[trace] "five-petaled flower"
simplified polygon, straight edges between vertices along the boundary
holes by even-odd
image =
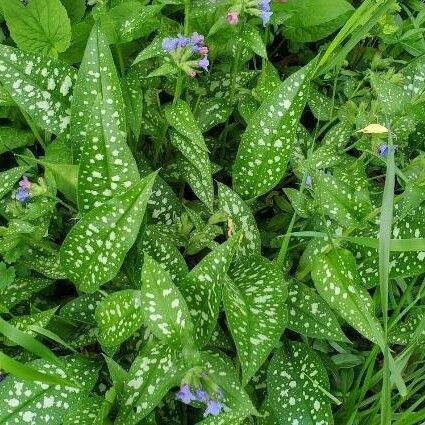
[[[191,401],[196,400],[195,394],[192,393],[189,385],[188,384],[185,384],[181,385],[180,389],[176,394],[175,399],[176,397],[176,400],[180,401],[185,404],[190,404]]]
[[[203,416],[206,417],[210,415],[216,416],[220,414],[224,406],[224,404],[219,401],[211,399],[207,401],[207,407],[205,411],[204,412]]]
[[[390,152],[390,147],[388,144],[382,143],[383,144],[379,144],[377,150],[379,155],[385,157],[387,157]],[[397,145],[393,145],[392,148],[394,153],[396,151],[398,147]]]

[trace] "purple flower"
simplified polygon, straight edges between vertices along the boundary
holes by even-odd
[[[191,36],[191,40],[194,45],[201,46],[204,44],[204,36],[199,34],[200,33],[194,32]]]
[[[19,182],[19,186],[24,189],[30,189],[31,185],[31,182],[29,181],[27,176],[23,176],[23,179]]]
[[[175,398],[176,400],[180,401],[185,404],[190,404],[191,401],[196,399],[195,395],[192,393],[189,385],[186,384],[181,386],[179,392],[176,393]]]
[[[30,196],[30,194],[27,189],[20,187],[16,190],[15,195],[15,199],[23,204],[27,202],[29,200]]]
[[[386,144],[382,144],[378,145],[378,154],[384,157],[387,157],[390,152],[389,146]],[[394,153],[396,151],[398,147],[397,145],[393,145],[393,149]]]
[[[273,13],[274,12],[268,11],[263,11],[262,9],[261,14],[261,18],[263,22],[263,26],[266,26],[268,22],[269,22],[271,17]]]
[[[203,388],[199,387],[200,388],[197,388],[195,392],[195,396],[196,400],[202,402],[207,403],[208,398],[208,394]]]
[[[162,45],[163,49],[170,53],[176,50],[178,46],[178,39],[174,38],[164,38]]]
[[[206,417],[209,415],[211,415],[216,416],[220,414],[222,409],[224,406],[224,404],[218,401],[213,400],[209,400],[207,403],[207,407],[205,411],[203,416]]]
[[[178,34],[177,37],[177,47],[185,47],[191,43],[191,42],[190,38],[186,37],[181,34]]]
[[[207,56],[204,56],[203,58],[198,61],[198,66],[206,71],[208,71],[209,61]]]
[[[270,0],[260,0],[259,5],[259,9],[266,12],[270,11]]]

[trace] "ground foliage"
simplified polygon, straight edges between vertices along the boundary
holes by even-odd
[[[0,0],[0,424],[92,424],[330,425],[420,424],[425,422],[424,361],[425,309],[425,5],[419,0],[153,0]]]

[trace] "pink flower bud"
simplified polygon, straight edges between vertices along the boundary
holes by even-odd
[[[227,22],[231,25],[235,25],[238,23],[239,19],[239,13],[236,11],[229,11],[227,15]]]
[[[204,56],[208,54],[208,50],[209,51],[207,46],[203,46],[199,48],[199,53]]]
[[[193,78],[196,77],[197,74],[195,70],[191,69],[186,73],[189,75],[189,76]]]

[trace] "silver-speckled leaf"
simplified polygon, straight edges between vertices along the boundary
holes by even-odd
[[[21,166],[19,167],[15,167],[0,173],[0,199],[4,197],[8,193],[14,189],[15,185],[22,176],[23,174],[29,167]]]

